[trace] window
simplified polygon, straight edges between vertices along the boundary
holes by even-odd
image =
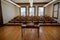
[[[43,16],[44,14],[44,7],[38,7],[38,16]]]
[[[26,16],[26,7],[21,7],[21,16]]]
[[[57,18],[56,19],[58,18],[59,8],[59,3],[55,3],[57,4],[54,4],[53,9],[54,7],[53,12],[53,18]]]
[[[34,7],[29,7],[29,16],[34,16],[35,11]]]

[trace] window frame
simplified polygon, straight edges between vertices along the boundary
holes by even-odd
[[[21,7],[26,8],[26,9],[25,13],[27,17],[27,7],[25,6],[21,6],[20,9],[20,17],[21,15]]]
[[[44,17],[45,13],[45,7],[41,6],[38,6],[37,9],[37,17],[39,13],[38,14],[39,8],[39,7],[43,7],[44,8],[43,15]]]
[[[33,5],[34,9],[34,16],[36,16],[36,7],[34,6]],[[28,17],[30,14],[29,10],[30,6],[29,5],[28,10]]]
[[[53,3],[53,13],[52,17],[56,19],[58,19],[59,12],[59,3],[55,3],[54,5]],[[55,8],[54,10],[55,5],[58,5],[57,8],[58,6],[57,13],[57,17],[54,17],[54,12]]]

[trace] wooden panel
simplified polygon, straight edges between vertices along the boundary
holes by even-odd
[[[40,26],[39,31],[39,35],[40,33],[39,37],[38,39],[38,34],[37,29],[33,28],[24,28],[23,31],[23,35],[24,33],[23,38],[21,34],[22,34],[21,31],[21,26],[3,26],[5,27],[1,27],[0,30],[0,40],[60,40],[60,26]]]
[[[15,2],[18,3],[26,3],[30,1],[28,0],[10,0]],[[53,0],[51,0],[33,0],[33,2],[49,2]]]
[[[46,4],[50,2],[48,2],[35,2],[32,4]],[[29,5],[31,3],[17,3],[15,4],[22,5]]]
[[[3,23],[2,16],[2,11],[1,4],[1,0],[0,1],[0,27]]]

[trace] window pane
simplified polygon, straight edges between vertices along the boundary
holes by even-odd
[[[34,7],[30,7],[29,10],[29,16],[34,16]]]
[[[57,11],[54,11],[54,17],[57,17]]]
[[[44,11],[44,7],[39,7],[38,10],[38,16],[43,16]]]
[[[26,16],[26,8],[25,7],[21,7],[21,16]]]
[[[53,13],[53,17],[56,18],[58,18],[58,6],[60,5],[56,4],[52,7],[54,7]]]
[[[54,11],[58,11],[58,5],[55,5],[54,7]]]

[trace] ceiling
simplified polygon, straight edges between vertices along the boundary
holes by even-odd
[[[29,0],[12,0],[13,2],[18,3],[29,3]],[[38,0],[33,0],[33,2],[49,2],[53,0],[40,0],[36,1]]]

